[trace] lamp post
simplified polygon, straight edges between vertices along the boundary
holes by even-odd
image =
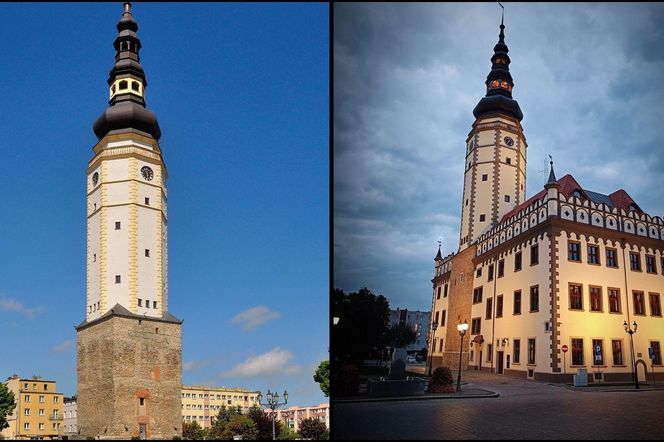
[[[276,410],[279,406],[287,404],[288,393],[285,390],[283,394],[284,399],[284,403],[279,403],[279,396],[277,392],[273,393],[268,390],[267,395],[267,403],[262,403],[262,395],[259,391],[258,397],[259,405],[266,406],[270,408],[272,412],[273,440],[276,440],[275,420],[276,416]]]
[[[632,361],[632,365],[633,377],[635,381],[635,388],[640,389],[638,381],[638,376],[635,363],[634,347],[633,340],[633,334],[635,334],[638,326],[635,320],[632,325],[633,327],[633,331],[631,326],[625,320],[623,325],[625,330],[630,336],[631,353]]]
[[[462,357],[463,339],[465,335],[468,328],[468,324],[465,319],[464,322],[458,325],[457,328],[461,337],[461,341],[459,353],[460,353],[459,360],[458,374],[457,385],[457,393],[460,392],[461,386],[461,365]]]
[[[429,376],[430,378],[432,374],[433,352],[435,348],[435,343],[434,335],[435,337],[435,332],[438,326],[437,322],[433,322],[432,325],[432,335],[430,341],[431,345],[430,346],[431,350],[429,353]]]

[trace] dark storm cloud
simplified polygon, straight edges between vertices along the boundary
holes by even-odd
[[[484,93],[484,84],[499,31],[500,9],[496,4],[335,4],[334,42],[334,284],[350,291],[366,285],[387,296],[393,306],[429,310],[433,259],[439,237],[444,237],[444,253],[457,250],[461,203],[465,140],[473,122],[472,110]],[[524,113],[523,125],[528,144],[528,197],[540,190],[545,179],[545,152],[553,154],[558,177],[570,172],[585,188],[606,194],[623,187],[650,215],[664,215],[664,124],[664,91],[661,78],[664,67],[664,4],[528,4],[506,4],[505,32],[512,62],[510,68],[515,84],[514,94]]]

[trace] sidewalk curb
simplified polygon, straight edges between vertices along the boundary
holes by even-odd
[[[367,402],[383,402],[406,401],[431,400],[467,399],[484,398],[495,398],[500,396],[500,394],[495,392],[491,392],[487,390],[487,394],[465,395],[439,395],[435,396],[431,395],[395,397],[380,397],[372,398],[350,399],[345,399],[331,400],[332,404],[356,403]]]

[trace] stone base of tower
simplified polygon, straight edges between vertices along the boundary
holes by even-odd
[[[110,313],[91,323],[84,323],[77,328],[77,374],[78,378],[77,395],[79,437],[85,438],[90,436],[102,439],[129,439],[135,436],[151,439],[171,439],[182,434],[181,400],[182,370],[181,322],[129,315],[118,315]]]

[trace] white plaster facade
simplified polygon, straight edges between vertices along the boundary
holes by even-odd
[[[89,322],[99,317],[116,304],[120,304],[133,313],[161,318],[168,306],[167,263],[167,174],[158,143],[150,138],[131,131],[107,136],[94,147],[95,155],[90,161],[87,173],[88,206],[87,225],[87,291],[86,318]]]

